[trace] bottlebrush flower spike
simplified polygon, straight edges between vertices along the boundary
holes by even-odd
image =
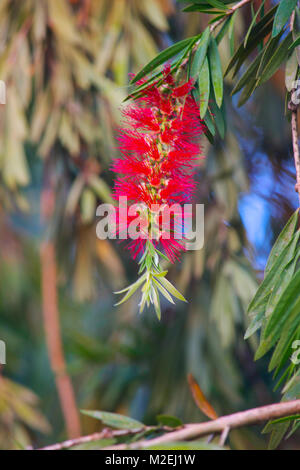
[[[198,108],[190,93],[193,86],[192,80],[177,85],[168,65],[164,71],[162,80],[151,85],[143,90],[143,94],[131,105],[127,106],[123,113],[127,125],[121,130],[119,138],[121,157],[114,162],[112,170],[118,174],[114,190],[114,199],[119,200],[126,200],[128,205],[118,212],[117,230],[119,234],[135,230],[134,234],[129,233],[130,241],[127,246],[134,258],[139,258],[141,276],[136,282],[119,293],[126,293],[123,299],[117,305],[128,299],[138,288],[142,287],[142,298],[140,304],[140,312],[147,305],[153,304],[160,319],[160,309],[159,292],[174,304],[172,296],[182,300],[186,300],[166,278],[167,271],[162,271],[159,258],[165,258],[171,262],[177,260],[181,251],[185,250],[183,234],[186,214],[182,217],[182,205],[191,202],[196,188],[194,177],[197,162],[200,156],[199,136],[203,133],[204,126],[200,119]],[[132,205],[137,209],[132,212]],[[135,223],[138,217],[139,223]]]

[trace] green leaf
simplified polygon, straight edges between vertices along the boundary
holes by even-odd
[[[204,121],[209,131],[212,135],[213,137],[216,134],[214,125],[210,112],[206,113],[206,114],[204,118]]]
[[[178,418],[173,416],[161,414],[156,417],[158,424],[169,427],[174,428],[181,426],[182,426],[182,421]]]
[[[272,33],[272,37],[273,37],[277,36],[284,27],[288,21],[293,11],[297,4],[297,0],[283,0],[279,2],[279,5],[275,16]]]
[[[264,37],[268,35],[272,28],[274,16],[277,8],[277,5],[269,11],[257,24],[253,27],[248,39],[246,49],[244,46],[244,41],[241,42],[237,50],[234,55],[231,59],[229,63],[225,72],[225,77],[231,69],[235,66],[234,75],[239,71],[240,67],[245,60],[250,54],[260,43]]]
[[[212,7],[217,8],[218,8],[225,11],[229,9],[224,5],[225,4],[220,1],[216,0],[206,0],[206,2],[210,4]]]
[[[246,48],[249,36],[256,22],[256,20],[258,16],[264,7],[265,0],[263,0],[257,11],[254,15],[253,17],[250,25],[246,35],[245,38],[244,43],[244,47]]]
[[[209,28],[206,28],[202,36],[199,44],[194,56],[191,69],[191,77],[198,77],[199,74],[204,61],[206,56],[209,41],[210,37],[210,32]]]
[[[169,281],[164,277],[162,278],[160,278],[159,281],[165,287],[168,292],[176,298],[185,302],[187,302],[186,300],[180,292],[172,285],[170,281]]]
[[[193,37],[182,40],[169,47],[163,51],[159,54],[144,67],[131,81],[132,85],[138,81],[146,75],[151,72],[160,65],[164,63],[181,51],[187,46],[196,41],[201,37],[198,35]]]
[[[200,71],[198,80],[199,84],[200,104],[200,116],[202,119],[205,115],[207,110],[210,92],[210,75],[208,61],[207,57],[206,57],[203,63],[203,65],[201,71]]]
[[[269,273],[274,264],[278,258],[278,257],[283,250],[289,243],[292,239],[296,229],[298,221],[298,208],[290,218],[278,237],[272,249],[266,264],[265,273],[265,277]]]
[[[162,294],[170,303],[174,304],[174,302],[172,298],[166,289],[153,277],[153,281],[159,290]]]
[[[222,27],[218,33],[216,37],[216,41],[218,45],[219,45],[226,33],[230,28],[231,21],[232,17],[230,16],[229,15],[223,23]],[[233,14],[232,16],[234,16]]]
[[[265,301],[265,305],[262,306],[256,315],[253,316],[252,320],[249,325],[244,336],[244,339],[248,339],[251,336],[259,329],[262,327],[264,317],[265,309],[266,302]]]
[[[81,410],[81,413],[101,421],[101,422],[107,426],[119,429],[141,429],[145,427],[143,423],[126,416],[114,413],[100,411],[88,410]]]
[[[247,69],[246,71],[241,77],[233,89],[231,93],[231,95],[233,95],[240,91],[244,86],[248,84],[250,80],[256,80],[256,75],[261,59],[263,52],[262,50],[261,53],[258,55]]]
[[[260,78],[261,75],[265,68],[276,51],[281,37],[282,33],[276,37],[269,40],[264,48],[259,66],[256,76],[256,78]]]
[[[251,96],[255,90],[257,86],[257,79],[255,78],[253,79],[249,79],[249,80],[243,90],[239,98],[238,105],[238,107],[240,107],[246,103],[247,101]]]
[[[234,29],[235,21],[238,11],[235,11],[233,15],[231,16],[230,21],[228,34],[230,46],[230,53],[232,57],[234,54],[235,36],[234,32],[235,33]]]
[[[287,245],[283,247],[278,256],[275,260],[271,268],[265,276],[264,280],[259,287],[254,297],[248,307],[248,314],[255,313],[263,306],[267,306],[268,299],[286,267],[295,256],[296,245],[299,237],[294,236]]]
[[[283,40],[276,49],[275,53],[272,56],[269,61],[264,68],[260,75],[258,82],[259,85],[265,82],[271,78],[281,65],[286,59],[288,55],[288,49],[292,42],[292,33],[289,33]]]
[[[119,294],[127,291],[127,293],[120,301],[115,304],[115,306],[121,305],[123,303],[131,297],[141,285],[146,278],[146,273],[140,277],[137,281],[124,289],[114,293]]]
[[[280,418],[277,419],[270,422],[272,423],[269,424],[277,424],[283,422],[299,419],[300,419],[300,414],[296,414],[298,415],[293,415]]]
[[[256,359],[262,357],[276,342],[280,337],[283,329],[286,322],[294,323],[295,317],[297,322],[300,320],[300,301],[299,297],[300,293],[300,271],[298,271],[292,279],[281,296],[272,314],[269,318],[262,333],[262,339],[259,347],[256,353]]]
[[[214,38],[212,37],[209,45],[209,49],[208,53],[211,76],[216,102],[219,108],[221,107],[223,99],[223,79],[222,68],[218,49],[217,44]]]
[[[155,310],[158,320],[161,320],[161,312],[159,296],[156,286],[152,284],[151,287],[151,291],[152,301],[154,305]]]
[[[272,427],[272,431],[269,422],[264,429],[263,432],[264,433],[271,431],[270,442],[269,440],[268,449],[272,450],[276,449],[282,440],[287,431],[289,426],[289,422],[284,422],[286,423],[281,423],[276,425]]]
[[[269,298],[266,308],[265,317],[269,317],[276,305],[281,295],[289,283],[293,276],[295,270],[296,264],[299,258],[299,249],[298,253],[294,255],[293,259],[287,264],[281,273],[281,275],[274,287]],[[293,243],[295,247],[295,251],[299,240],[300,232],[296,233]]]
[[[220,110],[213,99],[210,100],[210,105],[209,110],[214,119],[217,128],[220,135],[223,140],[225,136],[226,126],[225,117],[226,119],[225,112],[224,102],[221,109]]]
[[[291,45],[290,44],[289,50],[293,50],[294,49],[298,46],[300,45],[300,36],[298,37],[297,37]]]

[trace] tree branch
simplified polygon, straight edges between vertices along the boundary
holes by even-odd
[[[103,439],[109,439],[117,437],[121,437],[129,435],[133,435],[145,430],[145,428],[136,429],[128,430],[113,430],[106,428],[100,432],[97,432],[92,434],[71,439],[58,443],[51,445],[38,449],[39,450],[61,450],[71,448],[77,445],[88,443],[96,441]]]
[[[287,416],[300,414],[300,400],[293,400],[295,401],[284,402],[251,409],[229,415],[207,422],[192,424],[188,424],[174,430],[170,428],[166,427],[159,428],[155,427],[144,427],[140,429],[124,430],[115,430],[105,429],[100,432],[55,444],[39,449],[40,450],[58,450],[70,448],[80,444],[111,438],[137,434],[144,431],[170,431],[163,435],[149,440],[144,439],[130,444],[120,444],[103,448],[98,450],[125,450],[132,449],[139,450],[162,444],[195,439],[200,437],[217,433],[221,433],[221,443],[226,440],[228,434],[231,429],[257,424]]]

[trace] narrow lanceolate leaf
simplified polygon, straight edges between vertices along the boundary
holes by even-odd
[[[294,88],[294,84],[296,77],[298,68],[298,64],[297,55],[296,51],[293,51],[286,64],[285,75],[285,82],[286,88],[289,92],[290,91]]]
[[[279,5],[275,16],[272,33],[272,37],[274,37],[278,34],[279,34],[289,20],[292,13],[297,4],[297,0],[283,0],[279,2]]]
[[[212,135],[213,136],[215,136],[215,129],[213,121],[211,116],[209,112],[205,114],[204,121],[209,131]]]
[[[119,294],[127,291],[127,293],[119,302],[114,305],[117,306],[118,306],[122,304],[132,296],[142,284],[146,278],[146,273],[143,275],[134,283],[121,291],[116,292],[114,293]]]
[[[296,48],[296,47],[300,45],[300,35],[299,38],[298,36],[290,46],[289,49],[292,50]]]
[[[161,320],[161,312],[159,296],[156,286],[152,284],[151,287],[151,293],[152,299],[154,306],[155,310],[158,320]]]
[[[223,99],[223,79],[222,68],[218,49],[217,44],[214,38],[211,39],[209,46],[209,63],[212,82],[215,96],[216,102],[219,108],[221,107]]]
[[[209,110],[214,119],[216,126],[221,138],[224,139],[226,130],[226,116],[224,102],[222,103],[222,107],[220,110],[213,99],[211,99],[210,103]]]
[[[210,75],[208,61],[207,57],[206,57],[203,63],[202,67],[200,71],[198,80],[199,84],[200,104],[200,116],[202,119],[205,115],[207,110],[210,92]]]
[[[278,46],[274,54],[266,65],[259,78],[258,83],[259,84],[265,83],[267,81],[271,78],[288,56],[289,45],[290,46],[292,42],[292,33],[289,33]]]
[[[210,36],[210,32],[209,28],[206,28],[202,36],[198,47],[195,53],[192,64],[191,71],[191,77],[193,78],[197,78],[201,70],[204,61],[206,56],[209,40]]]
[[[298,271],[293,278],[281,296],[275,308],[273,313],[269,318],[263,332],[261,343],[256,354],[256,358],[262,357],[276,342],[279,338],[282,332],[282,330],[287,321],[293,322],[297,317],[297,321],[300,321],[300,303],[299,299],[300,295],[300,271]]]
[[[252,19],[251,23],[247,32],[244,42],[244,47],[246,48],[249,36],[256,22],[258,16],[264,7],[265,0],[263,0],[257,11],[254,15]]]
[[[263,50],[262,58],[261,59],[257,73],[257,78],[261,78],[260,77],[264,70],[267,65],[272,58],[277,49],[282,33],[277,36],[278,37],[272,38],[270,39]]]
[[[169,415],[165,415],[161,414],[161,415],[156,416],[157,423],[163,426],[166,426],[174,428],[181,426],[182,426],[182,422],[179,418]]]
[[[278,366],[281,362],[283,357],[287,355],[290,357],[291,355],[291,346],[296,334],[299,327],[300,319],[300,300],[299,298],[297,303],[296,303],[288,321],[285,324],[279,340],[277,344],[271,359],[268,370],[271,371]],[[294,310],[295,314],[292,314]]]
[[[81,410],[81,413],[101,421],[101,422],[107,426],[119,429],[140,429],[146,426],[144,424],[136,420],[126,416],[114,413],[108,412],[99,411],[85,410]]]
[[[164,277],[163,277],[158,281],[165,287],[168,292],[176,298],[185,302],[187,302],[185,298],[183,296],[173,285],[173,284]]]
[[[266,306],[270,295],[271,295],[286,266],[291,262],[295,255],[298,238],[294,237],[282,250],[275,261],[268,273],[259,287],[255,295],[248,308],[248,314],[255,313],[264,305]]]
[[[237,73],[241,65],[249,55],[260,43],[270,32],[272,28],[274,16],[277,8],[277,5],[269,11],[252,29],[248,39],[246,49],[244,46],[244,41],[241,42],[237,50],[231,59],[229,63],[225,72],[225,77],[231,69],[235,66],[234,76]]]
[[[193,42],[200,38],[200,35],[182,40],[171,46],[166,49],[159,54],[151,61],[132,79],[131,84],[135,83],[145,76],[151,72],[159,66],[164,63],[184,49],[184,48],[188,46]]]
[[[270,296],[266,307],[265,316],[268,317],[271,315],[280,297],[294,275],[296,264],[299,258],[299,248],[298,251],[295,255],[293,259],[287,265],[283,271],[280,277],[277,281]],[[300,233],[298,231],[295,241],[298,242]]]
[[[188,381],[190,390],[192,394],[194,400],[199,409],[207,416],[212,419],[216,419],[218,416],[211,404],[209,403],[201,389],[199,385],[195,379],[192,374],[188,374]]]
[[[226,10],[229,8],[220,1],[216,0],[206,0],[206,3],[210,4],[212,7],[217,8],[218,8],[225,11]]]
[[[262,52],[258,55],[247,69],[246,71],[239,80],[233,89],[231,93],[231,95],[233,95],[240,91],[244,86],[248,84],[250,80],[256,80],[256,76],[259,65],[262,57],[263,51],[260,51]]]
[[[289,243],[293,237],[297,226],[298,220],[298,208],[291,217],[278,237],[273,247],[269,256],[265,270],[265,275],[267,275],[272,267],[278,258],[278,257],[283,250]]]
[[[154,278],[153,277],[153,281],[156,286],[158,289],[162,294],[170,303],[174,304],[174,302],[172,298],[166,289]]]

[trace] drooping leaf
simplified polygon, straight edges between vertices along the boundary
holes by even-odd
[[[258,84],[266,83],[265,82],[270,79],[279,68],[288,55],[289,46],[291,45],[292,41],[292,33],[289,33],[278,46],[270,59],[262,71],[258,79]]]
[[[207,110],[210,92],[210,74],[207,56],[203,63],[202,68],[200,71],[198,80],[199,84],[200,104],[200,115],[202,119],[205,115]]]
[[[272,32],[272,37],[274,37],[280,33],[280,32],[288,21],[293,11],[297,4],[297,0],[284,0],[279,2],[278,8],[275,17]]]
[[[245,60],[250,54],[270,32],[272,28],[274,17],[277,8],[277,4],[253,27],[247,41],[247,48],[244,47],[244,41],[241,42],[237,50],[231,59],[228,65],[224,75],[226,76],[235,65],[234,75],[236,74]]]
[[[170,415],[166,415],[162,414],[156,417],[158,424],[174,428],[178,427],[182,425],[182,421],[178,418]]]
[[[142,423],[129,417],[115,413],[105,412],[101,411],[87,410],[81,410],[81,413],[101,421],[101,422],[107,426],[119,429],[141,429],[146,426]]]
[[[163,51],[159,54],[152,60],[132,79],[131,83],[133,84],[135,83],[151,72],[155,69],[160,65],[166,62],[192,43],[196,42],[200,37],[200,35],[182,40],[169,47]]]
[[[188,374],[188,381],[190,390],[192,394],[194,400],[199,409],[207,416],[212,419],[216,419],[218,416],[211,404],[209,403],[201,389],[199,385],[195,379],[192,374]]]
[[[223,79],[222,68],[218,48],[215,39],[212,37],[209,46],[209,51],[208,55],[209,59],[209,64],[211,76],[216,102],[219,108],[221,107],[223,99]]]
[[[297,209],[293,214],[281,232],[276,241],[272,249],[267,262],[265,270],[265,275],[267,275],[273,266],[277,259],[280,254],[283,250],[288,244],[291,240],[295,232],[297,226],[298,220],[298,214],[299,210]]]
[[[244,47],[246,48],[248,39],[253,27],[254,27],[255,24],[258,16],[263,9],[264,8],[265,0],[263,0],[261,3],[261,4],[254,15],[253,16],[251,23],[248,29],[247,33],[245,37],[244,43]]]
[[[191,77],[196,78],[197,78],[201,70],[204,61],[206,56],[209,40],[210,36],[210,32],[209,28],[206,28],[202,36],[197,49],[194,56],[191,69]]]

